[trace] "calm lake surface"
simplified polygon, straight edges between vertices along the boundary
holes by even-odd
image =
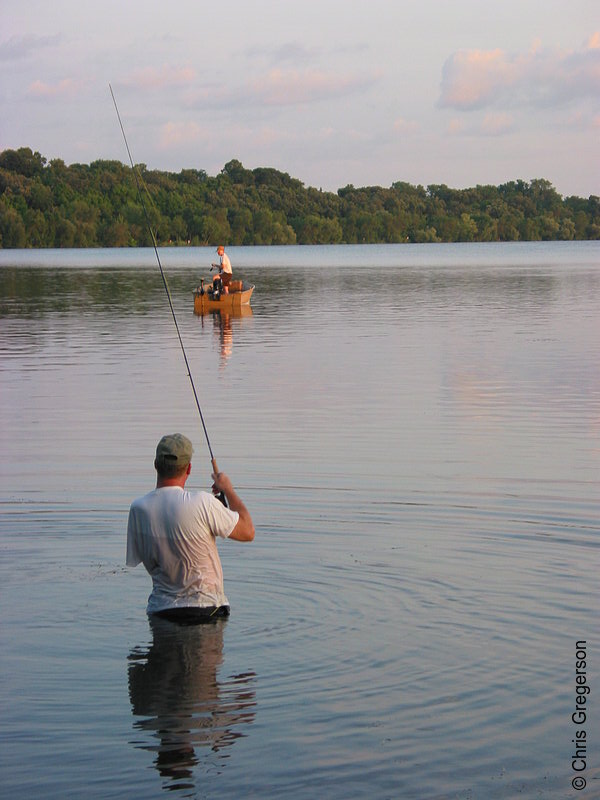
[[[144,612],[151,581],[142,568],[124,568],[128,504],[154,486],[153,454],[160,435],[180,430],[195,441],[192,487],[210,487],[210,460],[153,250],[0,251],[0,377],[1,715],[0,786],[6,798],[287,798],[419,800],[600,797],[599,494],[600,456],[600,246],[596,243],[230,248],[235,275],[256,284],[251,316],[194,316],[192,291],[215,257],[212,249],[170,249],[160,253],[217,462],[229,474],[253,513],[258,535],[252,544],[219,543],[232,615],[223,624],[195,627],[151,626]],[[577,643],[585,648],[586,721],[575,725]],[[584,769],[573,769],[574,737],[585,729]],[[577,776],[588,782],[580,792],[571,786]]]

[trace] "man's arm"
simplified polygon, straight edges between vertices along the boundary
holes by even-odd
[[[217,494],[222,491],[226,498],[230,509],[239,513],[239,520],[229,536],[230,539],[241,541],[251,541],[254,539],[255,531],[251,517],[244,503],[234,489],[230,479],[225,473],[221,472],[212,474],[213,482],[213,493]]]
[[[126,562],[127,566],[136,567],[142,560],[139,551],[137,541],[137,535],[135,519],[135,512],[132,505],[130,509],[128,518],[127,533]]]

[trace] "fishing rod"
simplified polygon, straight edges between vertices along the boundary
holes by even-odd
[[[177,320],[167,279],[160,260],[156,238],[152,228],[140,185],[140,179],[136,170],[112,87],[109,82],[109,88],[123,137],[133,172],[138,194],[142,207],[147,227],[149,231],[164,287],[187,371],[209,452],[214,473],[218,474],[219,470],[213,452],[194,381]],[[223,504],[227,505],[224,493],[220,492],[217,496]]]

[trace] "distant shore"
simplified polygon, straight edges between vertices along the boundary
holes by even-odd
[[[586,240],[600,240],[600,197],[562,197],[546,179],[516,180],[497,186],[481,185],[467,189],[453,189],[445,185],[416,186],[398,180],[390,188],[345,186],[334,193],[307,187],[299,180],[272,168],[245,169],[239,160],[230,160],[214,178],[201,169],[183,169],[178,174],[147,169],[142,163],[133,170],[117,160],[67,165],[60,159],[49,160],[28,148],[0,152],[0,249],[37,248],[145,247],[156,242],[161,246],[329,244],[363,244]],[[152,236],[146,220],[144,205],[150,221]]]

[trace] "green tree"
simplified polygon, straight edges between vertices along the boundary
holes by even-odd
[[[61,248],[71,248],[75,246],[77,234],[77,227],[69,220],[61,217],[56,220],[54,227],[55,231],[54,242],[54,247]]]
[[[0,153],[0,167],[7,170],[30,178],[43,172],[46,161],[36,150],[35,154],[30,148],[20,148],[17,150],[6,150]]]
[[[13,208],[0,201],[0,245],[4,248],[25,248],[27,239],[25,226],[19,213]]]

